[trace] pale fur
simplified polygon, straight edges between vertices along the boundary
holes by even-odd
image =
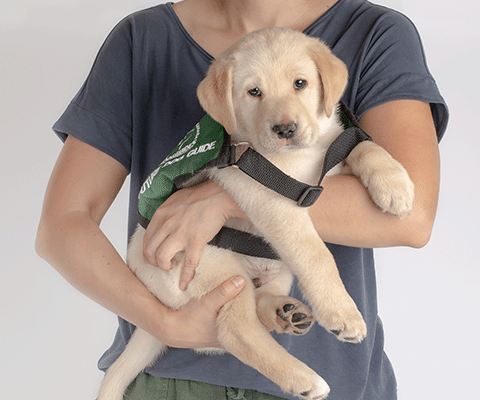
[[[285,392],[304,399],[323,399],[330,393],[327,383],[306,365],[289,354],[270,335],[269,330],[292,333],[296,330],[290,315],[277,316],[285,304],[291,304],[296,312],[305,314],[305,321],[310,321],[312,315],[303,303],[288,296],[294,273],[297,277],[301,290],[311,306],[314,318],[327,330],[335,333],[339,340],[355,343],[362,341],[367,332],[362,316],[344,287],[332,256],[316,231],[306,209],[262,186],[234,167],[210,170],[209,177],[217,181],[230,193],[245,212],[251,222],[230,220],[228,225],[240,229],[262,234],[282,258],[282,262],[243,256],[207,245],[204,249],[195,277],[185,292],[178,289],[183,253],[176,254],[174,268],[167,272],[145,263],[142,253],[144,229],[139,227],[132,239],[128,255],[128,266],[156,297],[169,307],[176,309],[192,299],[202,297],[232,275],[243,275],[248,282],[241,294],[222,308],[217,321],[220,341],[225,350],[271,379]],[[337,118],[336,107],[347,83],[346,66],[321,42],[297,32],[279,28],[270,28],[247,35],[215,60],[198,89],[199,102],[210,115],[225,126],[234,141],[247,141],[257,150],[288,174],[302,181],[315,184],[318,179],[326,149],[342,130]],[[349,171],[360,177],[374,200],[384,210],[403,217],[410,212],[413,202],[413,186],[404,168],[382,149],[370,141],[354,149],[347,161]],[[142,330],[137,329],[120,358],[108,369],[97,400],[120,400],[129,383],[147,366],[153,363],[167,348]],[[288,140],[279,138],[271,129],[276,124],[285,124],[291,121],[297,124],[297,134]],[[305,88],[296,91],[293,85],[298,78],[308,82]],[[260,88],[262,97],[254,97],[247,93],[251,88]],[[263,285],[256,290],[250,280],[255,278]],[[331,173],[341,173],[341,165]]]

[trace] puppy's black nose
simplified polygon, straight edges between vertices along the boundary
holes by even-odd
[[[290,122],[286,124],[279,124],[275,125],[272,127],[272,131],[276,134],[277,134],[280,139],[288,139],[292,138],[295,134],[297,129],[297,126],[295,122]]]

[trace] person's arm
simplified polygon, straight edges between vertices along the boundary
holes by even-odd
[[[383,104],[368,111],[361,119],[360,123],[364,130],[371,135],[374,141],[383,147],[406,168],[415,186],[415,199],[413,213],[404,219],[382,212],[372,201],[366,189],[356,177],[339,175],[326,178],[322,184],[325,189],[317,201],[308,211],[321,238],[325,241],[349,246],[370,248],[396,246],[422,247],[428,242],[436,213],[439,185],[439,158],[437,137],[429,104],[410,100],[400,100]],[[184,286],[192,280],[202,247],[209,242],[229,217],[245,217],[232,198],[213,182],[208,182],[200,187],[176,192],[155,214],[145,237],[144,253],[147,260],[153,265],[166,269],[170,268],[170,260],[176,251],[185,250],[189,264],[184,268],[182,276]]]
[[[72,137],[68,137],[53,171],[47,190],[36,242],[37,253],[48,262],[68,281],[80,291],[101,305],[130,322],[148,332],[163,343],[176,347],[195,347],[216,346],[216,335],[215,318],[220,308],[242,290],[244,284],[243,280],[229,280],[201,300],[192,301],[177,311],[172,311],[157,300],[133,274],[100,229],[100,222],[119,191],[127,175],[126,169],[117,161],[100,151]]]

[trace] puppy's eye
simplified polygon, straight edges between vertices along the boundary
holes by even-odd
[[[295,90],[300,90],[306,87],[307,83],[307,81],[302,79],[298,79],[294,82],[294,86]]]
[[[248,94],[254,97],[261,97],[262,94],[259,88],[253,88],[248,91]]]

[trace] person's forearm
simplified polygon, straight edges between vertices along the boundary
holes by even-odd
[[[398,217],[384,212],[373,202],[364,186],[358,178],[347,175],[336,175],[326,178],[323,182],[324,190],[318,200],[309,210],[313,222],[321,238],[327,242],[356,247],[376,248],[381,247],[399,246],[422,247],[428,240],[431,228],[422,218],[421,202],[416,201],[412,213],[408,216],[402,219]],[[415,191],[417,197],[422,196],[421,188]]]
[[[237,276],[229,279],[200,299],[193,299],[177,310],[172,310],[158,300],[131,271],[97,225],[85,212],[73,212],[67,215],[41,222],[37,238],[37,252],[53,266],[77,289],[104,307],[149,333],[162,343],[171,347],[190,348],[219,347],[217,330],[215,321],[221,307],[240,293],[246,281]]]
[[[423,247],[428,241],[432,227],[429,218],[423,218],[424,211],[419,201],[415,203],[413,212],[408,216],[402,219],[397,216],[384,212],[373,202],[366,189],[358,178],[350,175],[334,175],[323,180],[322,184],[324,190],[314,205],[309,208],[309,213],[313,223],[320,237],[326,242],[348,246],[369,248],[392,247],[396,246]],[[237,214],[239,218],[246,218],[240,209]],[[415,191],[421,196],[421,187]]]
[[[41,222],[37,238],[37,253],[47,261],[70,283],[80,291],[101,305],[137,326],[158,337],[162,330],[161,324],[169,317],[170,310],[158,301],[134,275],[95,222],[84,212],[78,211],[61,216],[49,218]]]
[[[416,199],[412,213],[408,216],[403,218],[384,212],[373,202],[367,190],[358,178],[350,175],[334,175],[324,179],[322,183],[324,190],[314,205],[309,208],[309,213],[320,237],[326,242],[348,246],[372,248],[400,246],[421,247],[428,242],[432,227],[435,211],[435,205],[428,204],[431,197],[428,192],[432,190],[424,185],[418,185],[415,189]],[[228,206],[231,214],[238,218],[246,218],[245,214],[231,198]],[[424,216],[428,213],[432,215]]]

